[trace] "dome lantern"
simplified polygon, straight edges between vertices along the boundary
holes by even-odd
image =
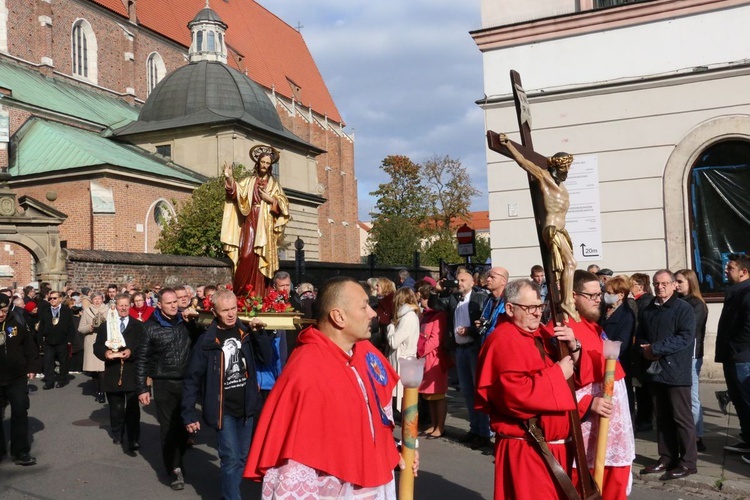
[[[205,8],[198,13],[193,20],[188,23],[188,27],[191,31],[191,37],[192,41],[189,51],[189,59],[190,63],[202,61],[217,61],[226,64],[227,60],[227,54],[225,38],[225,32],[228,26],[224,23],[216,12],[210,8],[209,1],[207,0]]]

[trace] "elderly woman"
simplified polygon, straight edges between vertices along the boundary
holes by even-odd
[[[146,299],[144,292],[136,292],[132,297],[132,305],[129,311],[129,316],[139,321],[144,322],[150,317],[154,310],[154,307],[148,305]]]
[[[387,328],[387,341],[391,349],[389,360],[394,369],[400,374],[400,369],[398,361],[399,357],[416,357],[420,332],[419,319],[419,307],[415,293],[409,288],[401,288],[394,293],[393,308],[394,312],[392,322]],[[401,399],[403,395],[403,386],[400,381],[398,385],[394,390],[394,396],[397,398],[395,408],[401,411]]]
[[[104,362],[95,356],[93,348],[96,340],[95,330],[106,321],[108,306],[104,302],[104,294],[100,292],[94,292],[91,296],[91,305],[82,310],[82,314],[78,330],[84,337],[84,349],[83,370],[91,374],[95,389],[94,392],[95,397],[99,403],[105,403],[104,384],[104,373],[105,367]]]

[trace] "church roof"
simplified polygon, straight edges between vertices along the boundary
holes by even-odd
[[[226,38],[230,51],[229,64],[248,75],[251,79],[268,89],[275,88],[276,92],[297,101],[336,122],[344,123],[310,52],[301,34],[265,8],[252,0],[237,1],[213,1],[210,6],[228,26]],[[187,48],[191,43],[191,35],[186,25],[193,19],[194,15],[205,7],[205,0],[152,0],[136,2],[137,21],[140,25],[159,33]],[[125,18],[129,15],[121,0],[90,0]],[[241,61],[231,55],[232,50],[241,57]],[[292,85],[299,87],[300,92],[293,92]]]
[[[212,9],[207,7],[203,9],[192,19],[191,24],[200,22],[207,21],[224,24],[223,21],[217,13]]]
[[[122,136],[197,125],[240,122],[252,128],[282,137],[289,141],[308,148],[318,149],[303,141],[285,128],[282,124],[277,111],[264,90],[257,84],[236,70],[222,63],[213,61],[200,61],[179,68],[165,77],[154,89],[143,107],[137,120],[117,130],[114,135]]]
[[[38,72],[4,60],[0,60],[0,88],[5,89],[3,98],[86,121],[99,125],[114,128],[126,124],[138,118],[138,110],[117,97],[108,95],[70,83],[58,78],[49,78]]]
[[[166,178],[198,184],[206,181],[206,177],[161,159],[138,147],[119,143],[103,137],[96,133],[56,122],[52,122],[37,118],[32,118],[23,125],[13,137],[15,145],[9,173],[15,177],[65,172],[82,168],[108,165],[135,172],[147,177]]]

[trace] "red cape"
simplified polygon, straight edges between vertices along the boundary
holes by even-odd
[[[386,484],[393,479],[392,473],[400,459],[394,442],[392,421],[384,422],[382,407],[389,407],[398,376],[384,357],[367,340],[354,345],[351,357],[316,328],[310,327],[300,333],[297,346],[271,392],[259,418],[244,473],[245,477],[259,481],[268,469],[280,466],[290,459],[347,482],[363,487],[374,487]],[[352,367],[356,369],[367,391],[369,406],[365,404],[363,394]],[[374,428],[374,440],[370,426],[370,421]]]

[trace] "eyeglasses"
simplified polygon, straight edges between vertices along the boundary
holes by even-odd
[[[574,292],[578,295],[584,296],[585,297],[592,301],[597,301],[602,299],[603,295],[602,293],[594,293],[578,292]]]
[[[515,303],[510,303],[519,308],[525,312],[531,314],[542,313],[545,306],[544,304],[532,305],[526,305]]]
[[[61,298],[58,296],[50,296],[49,299],[52,300],[57,300]]]
[[[507,280],[507,278],[505,276],[497,274],[488,274],[488,280],[489,278],[496,279],[500,279]]]
[[[653,286],[656,288],[661,287],[665,287],[669,285],[674,283],[674,281],[670,281],[668,282],[653,282]]]

